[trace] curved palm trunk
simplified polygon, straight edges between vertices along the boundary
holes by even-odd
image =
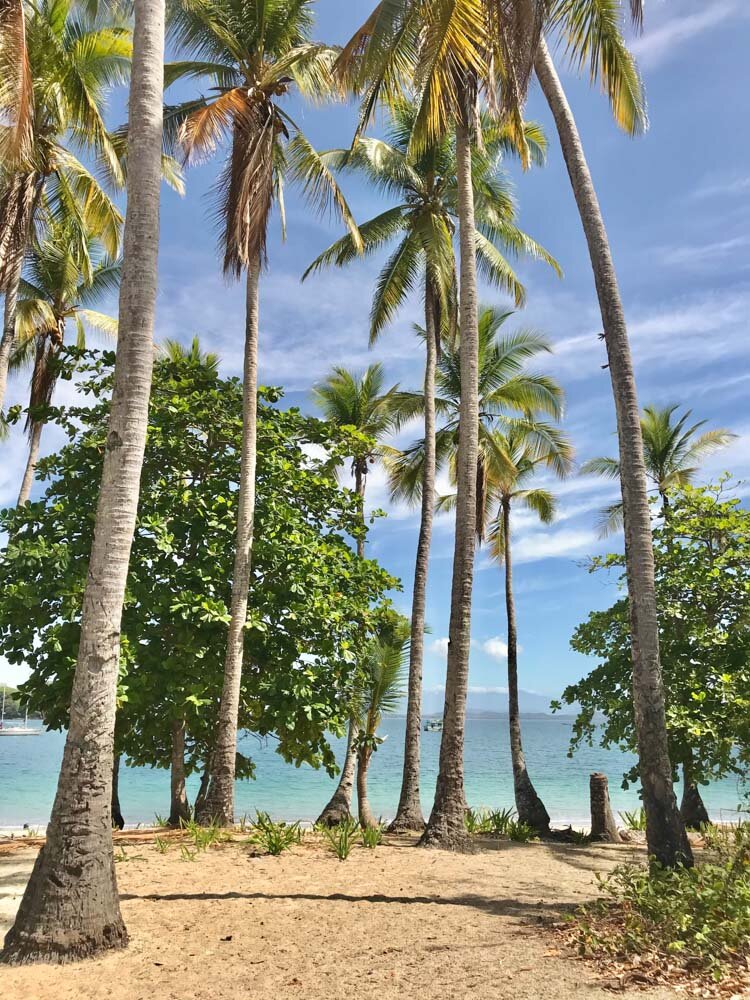
[[[224,677],[216,734],[216,741],[210,764],[208,790],[196,818],[201,824],[216,822],[225,827],[234,824],[234,790],[239,707],[254,525],[257,448],[257,386],[260,261],[247,270],[246,326],[244,361],[243,416],[243,434],[234,568],[232,586],[231,615],[225,660]]]
[[[171,724],[171,755],[170,788],[171,792],[170,803],[169,826],[178,827],[190,819],[190,810],[186,788],[186,776],[184,759],[185,749],[185,720],[173,720]]]
[[[358,754],[357,781],[358,817],[360,825],[364,828],[376,827],[377,823],[370,806],[367,791],[367,775],[372,754],[372,750],[366,746],[362,746]]]
[[[544,805],[537,793],[528,773],[523,749],[519,707],[516,610],[513,589],[513,577],[510,523],[510,502],[506,499],[502,504],[505,575],[505,590],[507,621],[508,661],[508,707],[510,744],[514,783],[514,797],[519,820],[532,826],[539,835],[549,834],[550,818]]]
[[[602,215],[574,118],[543,38],[534,64],[538,78],[553,115],[589,249],[601,313],[617,419],[625,532],[625,545],[632,641],[634,703],[644,807],[646,812],[648,850],[662,865],[692,864],[691,849],[677,807],[668,750],[663,686],[660,662],[651,527],[639,409],[627,330],[617,279]]]
[[[35,421],[32,425],[27,461],[16,505],[20,506],[28,502],[34,482],[36,468],[39,456],[40,444],[41,437],[44,425],[41,421]]]
[[[112,780],[111,809],[112,827],[121,830],[124,828],[125,824],[124,818],[122,814],[119,796],[119,775],[121,758],[120,754],[115,754],[113,763]]]
[[[44,182],[37,173],[18,174],[6,190],[0,203],[0,218],[3,224],[0,236],[0,282],[5,291],[2,336],[0,340],[0,413],[3,408],[7,386],[9,365],[14,345],[17,303],[26,245]]]
[[[426,595],[435,498],[435,383],[438,330],[433,288],[428,275],[425,288],[426,352],[424,387],[424,465],[423,470],[420,526],[415,565],[412,606],[406,725],[402,787],[396,816],[390,827],[391,831],[423,829],[425,825],[420,798],[421,712]]]
[[[466,122],[458,121],[456,128],[456,144],[461,271],[460,294],[460,349],[461,385],[459,438],[456,470],[457,480],[456,522],[443,729],[435,800],[426,830],[421,841],[422,845],[460,849],[468,843],[464,820],[465,806],[463,751],[469,664],[476,519],[476,473],[478,450],[478,322],[475,235],[470,133]]]
[[[700,794],[698,785],[694,777],[692,760],[688,760],[683,765],[683,791],[680,809],[680,815],[687,828],[698,829],[710,822],[710,817]]]
[[[13,926],[5,938],[4,962],[69,962],[128,944],[120,911],[112,846],[111,807],[114,732],[122,607],[136,517],[147,422],[153,360],[153,334],[156,293],[161,169],[164,29],[164,0],[136,0],[133,62],[130,93],[129,181],[114,388],[97,513],[83,605],[79,651],[73,684],[69,725],[58,786],[45,844],[38,857]]]
[[[336,826],[350,816],[353,790],[357,765],[357,740],[359,729],[356,718],[352,717],[349,722],[346,752],[338,784],[331,798],[322,811],[316,822],[326,826]],[[363,525],[365,520],[365,508],[366,466],[358,462],[355,466],[355,492],[359,500]],[[357,557],[363,559],[365,555],[365,539],[362,535],[357,541]]]

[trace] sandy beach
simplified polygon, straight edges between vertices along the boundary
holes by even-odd
[[[472,996],[486,1000],[536,1000],[543,996],[564,1000],[612,996],[593,966],[563,951],[548,925],[595,894],[594,874],[636,855],[635,848],[489,842],[472,856],[415,849],[407,838],[391,838],[373,852],[359,847],[342,863],[314,836],[282,857],[254,856],[246,845],[236,842],[211,848],[191,862],[182,860],[176,843],[165,855],[155,850],[153,833],[124,838],[124,859],[117,866],[123,913],[131,937],[128,950],[70,967],[28,967],[2,970],[3,996],[17,1000],[85,998],[95,1000],[229,1000],[233,998],[297,997],[313,1000],[440,997],[449,1000]],[[3,933],[9,926],[38,847],[19,843],[0,847],[0,924]],[[634,991],[632,996],[666,998],[670,991]]]

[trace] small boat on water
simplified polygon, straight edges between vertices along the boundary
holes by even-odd
[[[424,727],[424,732],[441,732],[443,729],[443,719],[430,719],[425,722]]]
[[[0,710],[0,736],[14,736],[37,735],[42,731],[38,728],[28,728],[28,710],[26,710],[23,726],[5,726],[5,713],[6,689],[3,687],[2,700],[2,706]]]

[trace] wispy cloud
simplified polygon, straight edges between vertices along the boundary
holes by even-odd
[[[659,264],[670,267],[688,268],[692,270],[711,270],[719,266],[724,270],[734,262],[737,270],[747,270],[750,266],[747,255],[742,253],[750,244],[750,236],[736,236],[728,239],[712,242],[657,248],[654,252]]]
[[[736,0],[718,0],[693,14],[673,13],[663,25],[653,30],[646,29],[643,35],[632,42],[631,48],[642,66],[648,68],[656,68],[675,56],[680,47],[735,15],[740,10]]]
[[[709,199],[717,197],[734,197],[746,194],[750,189],[750,174],[735,174],[729,175],[725,174],[708,178],[697,188],[693,191],[690,197],[697,200]]]
[[[486,640],[482,644],[482,650],[495,660],[502,661],[506,660],[508,656],[508,648],[507,643],[498,636]]]

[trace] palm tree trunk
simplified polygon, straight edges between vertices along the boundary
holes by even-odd
[[[510,500],[504,499],[502,504],[505,580],[505,590],[507,621],[508,665],[508,707],[510,744],[514,783],[514,797],[519,820],[533,827],[539,835],[549,834],[550,818],[542,801],[538,795],[528,774],[522,742],[519,701],[517,651],[518,653],[515,601],[514,597],[510,516]]]
[[[390,831],[421,830],[425,824],[420,801],[421,714],[426,595],[435,498],[435,383],[438,330],[433,286],[428,274],[425,287],[426,355],[424,386],[424,459],[421,504],[421,515],[413,585],[408,689],[403,773],[400,797],[396,816],[390,827]]]
[[[470,133],[466,121],[458,121],[456,128],[456,144],[461,271],[460,292],[460,351],[461,385],[459,438],[456,468],[457,480],[456,521],[443,729],[435,800],[427,827],[421,841],[423,845],[463,850],[468,841],[464,822],[465,806],[463,752],[470,649],[476,514],[476,473],[478,450],[478,321],[475,236]]]
[[[121,758],[121,754],[115,754],[113,762],[111,802],[111,811],[112,827],[121,830],[124,828],[125,824],[124,818],[122,814],[119,796],[119,775]]]
[[[186,778],[184,758],[185,750],[185,720],[173,720],[171,724],[171,764],[170,779],[171,793],[169,821],[170,826],[177,827],[190,819],[190,810],[186,788]]]
[[[6,292],[4,299],[3,333],[0,342],[0,414],[2,413],[7,387],[9,364],[15,340],[15,317],[18,287],[18,280],[13,287]]]
[[[535,62],[537,76],[553,115],[589,249],[602,318],[617,419],[625,532],[625,545],[632,641],[634,703],[644,807],[646,812],[648,850],[662,865],[692,864],[692,855],[685,828],[679,816],[673,786],[667,739],[663,684],[660,663],[651,525],[640,418],[633,367],[623,308],[605,226],[574,118],[543,38]]]
[[[367,791],[367,774],[372,753],[368,747],[363,745],[360,750],[358,756],[357,780],[358,816],[360,825],[364,828],[376,827],[377,823],[370,807]]]
[[[13,926],[6,937],[2,959],[8,963],[40,961],[67,962],[126,946],[128,937],[120,912],[112,844],[111,807],[114,732],[122,608],[136,517],[147,422],[153,360],[153,336],[156,293],[161,171],[164,31],[164,0],[136,0],[129,115],[129,193],[126,217],[115,378],[99,500],[82,611],[80,643],[71,699],[70,720],[58,786],[45,844],[38,857]]]
[[[357,762],[357,740],[359,729],[356,719],[352,717],[349,722],[346,752],[338,784],[331,798],[317,819],[317,823],[327,826],[336,826],[350,816],[352,798]],[[355,485],[355,493],[359,501],[363,527],[365,523],[365,511],[366,467],[358,460],[354,465]],[[365,538],[363,533],[357,540],[356,546],[358,558],[365,559]]]
[[[15,341],[15,333],[17,302],[26,245],[45,180],[33,172],[16,176],[4,194],[4,217],[8,223],[6,231],[0,235],[0,257],[3,288],[5,289],[2,336],[0,340],[0,414],[4,404],[7,385],[9,364]]]
[[[357,758],[356,743],[359,731],[356,720],[352,717],[349,723],[348,735],[346,751],[339,781],[335,792],[317,819],[317,823],[326,826],[336,826],[350,816]]]
[[[683,791],[680,809],[680,815],[686,826],[691,829],[700,829],[701,826],[710,822],[710,817],[701,796],[693,771],[692,759],[688,759],[683,765]]]
[[[200,823],[217,822],[225,827],[234,824],[234,791],[239,707],[254,525],[257,446],[257,386],[260,260],[247,270],[246,321],[244,364],[243,431],[234,568],[232,586],[231,615],[225,660],[224,677],[216,734],[216,741],[210,764],[208,790],[197,818]]]
[[[41,435],[43,430],[44,424],[40,421],[34,421],[32,425],[27,461],[22,482],[18,496],[17,505],[20,506],[28,502],[34,481],[36,468],[39,455]]]

